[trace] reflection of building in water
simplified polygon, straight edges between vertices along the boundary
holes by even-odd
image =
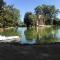
[[[36,32],[37,30],[37,38],[40,39],[44,34],[45,36],[45,32],[46,32],[44,27],[39,27],[41,28],[37,27],[36,30],[37,28]]]
[[[37,31],[37,37],[38,35],[39,39],[44,36],[49,36],[47,35],[52,34],[52,30],[54,30],[52,28],[40,27],[41,28],[37,27],[36,30],[37,28],[36,33]]]
[[[45,20],[43,15],[38,15],[36,23],[37,26],[40,26],[45,24]]]
[[[56,41],[55,34],[52,34],[53,28],[45,28],[41,27],[40,29],[38,26],[36,32],[37,30],[37,39],[36,40],[37,44],[48,43],[55,42]]]

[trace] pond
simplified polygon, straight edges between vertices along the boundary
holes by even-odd
[[[25,27],[21,28],[18,28],[18,32],[21,34],[20,39],[21,37],[20,42],[20,44],[47,44],[51,43],[60,42],[60,27],[53,27],[47,28],[49,27],[44,28],[46,27],[42,27],[30,28],[28,29]]]
[[[13,29],[8,29],[3,32],[0,32],[0,35],[9,36],[16,36],[14,35],[20,36],[20,42],[17,43],[24,44],[47,44],[51,43],[60,42],[60,27],[54,26],[56,27],[38,27],[34,28],[36,27],[31,28],[31,27],[27,29],[26,27],[19,27],[16,31],[15,27],[14,29],[12,28]]]

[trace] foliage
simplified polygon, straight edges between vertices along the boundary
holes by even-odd
[[[39,21],[39,15],[42,15],[44,19],[45,24],[50,24],[48,25],[52,24],[50,25],[54,24],[55,19],[56,21],[57,15],[59,12],[58,8],[57,10],[56,7],[53,5],[41,5],[40,7],[40,5],[36,7],[35,10],[35,14],[34,14],[31,12],[27,12],[24,17],[24,22],[28,28],[30,26],[35,26],[37,22],[38,19]]]
[[[20,36],[20,35],[16,30],[15,28],[11,28],[9,29],[5,29],[5,31],[1,32],[0,31],[0,35],[5,36]]]
[[[35,10],[36,15],[44,15],[46,21],[50,20],[49,21],[48,25],[49,23],[52,24],[54,19],[55,19],[57,14],[58,14],[59,10],[57,9],[56,8],[54,5],[49,6],[51,5],[44,5],[40,6],[40,5],[36,7]]]
[[[30,15],[29,16],[30,21],[31,19],[31,23],[33,26],[36,25],[37,16],[34,14]]]
[[[27,27],[35,25],[37,17],[34,13],[33,15],[32,12],[27,12],[24,17],[24,23],[25,23]]]
[[[29,16],[33,14],[31,12],[27,12],[24,17],[24,22],[28,28],[31,24],[32,26],[32,22],[29,17]]]
[[[2,9],[5,4],[6,3],[2,0],[0,0],[0,10],[2,10]]]
[[[18,26],[18,25],[20,18],[20,14],[18,13],[20,13],[18,9],[14,8],[14,6],[12,5],[7,5],[2,3],[2,6],[0,3],[1,7],[3,7],[0,11],[1,11],[0,14],[0,22],[2,25],[2,27],[11,26]]]

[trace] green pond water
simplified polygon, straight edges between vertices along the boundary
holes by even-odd
[[[56,27],[58,26],[54,27],[49,27],[51,28],[45,27],[38,27],[34,28],[36,27],[31,28],[31,27],[27,29],[26,27],[19,27],[17,30],[13,28],[14,29],[8,29],[3,32],[0,32],[0,35],[7,36],[17,36],[15,35],[20,36],[20,42],[18,43],[23,44],[47,44],[51,43],[60,42],[60,27]]]

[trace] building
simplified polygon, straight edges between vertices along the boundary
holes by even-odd
[[[45,20],[43,15],[38,15],[36,23],[37,26],[41,26],[45,25]]]

